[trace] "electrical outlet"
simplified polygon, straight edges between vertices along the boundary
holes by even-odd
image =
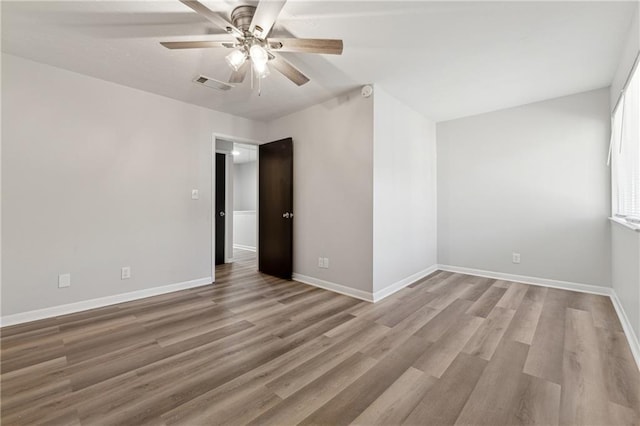
[[[199,198],[199,190],[197,189],[192,189],[191,198],[194,200],[198,200]]]
[[[60,274],[58,280],[58,287],[61,288],[70,287],[71,283],[70,273],[66,273],[64,274]]]
[[[127,266],[128,267],[122,267],[121,270],[121,279],[123,280],[131,278],[131,268]]]
[[[521,258],[520,253],[512,253],[512,262],[515,264],[519,264],[521,260]]]
[[[325,269],[329,268],[329,259],[324,257],[319,257],[318,260],[318,267],[321,268]]]

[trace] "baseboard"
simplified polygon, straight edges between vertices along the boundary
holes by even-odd
[[[629,319],[621,304],[616,292],[612,288],[612,293],[610,296],[614,307],[619,318],[632,353],[632,354],[640,371],[640,344]]]
[[[330,282],[316,278],[303,275],[297,273],[293,273],[293,280],[306,284],[352,297],[370,302],[373,302],[373,297],[372,293],[361,290],[355,289],[339,284]]]
[[[233,244],[233,248],[235,249],[239,249],[254,252],[256,252],[256,247],[243,245],[237,244]]]
[[[372,293],[347,287],[343,285],[295,273],[293,273],[293,279],[297,281],[317,287],[370,302],[377,302],[391,295],[413,283],[434,272],[439,269],[436,264],[426,269],[418,272],[410,276],[388,286],[372,294]]]
[[[424,270],[418,272],[414,274],[388,286],[378,291],[373,294],[373,301],[374,303],[379,301],[414,283],[419,280],[438,270],[438,265],[432,265],[432,266]]]
[[[151,288],[125,293],[93,299],[68,304],[4,316],[0,320],[0,327],[14,325],[32,321],[64,315],[130,301],[173,292],[210,284],[213,282],[211,276],[184,282]]]
[[[496,272],[448,265],[437,265],[439,270],[465,274],[507,281],[517,282],[534,285],[588,293],[611,296],[612,288],[557,280],[519,275]]]
[[[541,278],[502,273],[448,265],[438,265],[438,269],[445,271],[460,273],[471,275],[541,286],[601,295],[609,296],[615,309],[622,326],[630,348],[638,369],[640,369],[640,343],[622,306],[614,289],[610,287],[604,287],[585,284]]]

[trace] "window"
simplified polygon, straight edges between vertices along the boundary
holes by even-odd
[[[614,110],[612,120],[611,156],[612,176],[612,211],[614,218],[623,220],[640,230],[640,72],[637,65],[633,68],[629,79]]]

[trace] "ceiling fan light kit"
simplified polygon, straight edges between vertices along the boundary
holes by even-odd
[[[251,46],[249,52],[249,56],[251,59],[252,65],[257,77],[262,78],[266,77],[269,73],[269,68],[268,70],[267,64],[269,57],[267,52],[264,48],[257,44]]]
[[[232,71],[229,83],[243,83],[248,70],[247,61],[251,66],[252,88],[254,76],[259,81],[270,74],[269,65],[300,87],[310,79],[277,53],[284,52],[305,53],[342,54],[343,46],[342,40],[326,39],[267,38],[286,0],[261,0],[257,7],[245,5],[236,7],[232,12],[230,16],[232,24],[219,14],[209,9],[197,0],[179,0],[184,4],[228,33],[224,40],[165,42],[160,44],[169,49],[218,48],[228,48],[235,49],[224,58]],[[231,41],[230,36],[236,39]]]
[[[226,61],[231,68],[235,71],[238,71],[245,62],[247,58],[247,53],[243,50],[235,50],[225,57]]]

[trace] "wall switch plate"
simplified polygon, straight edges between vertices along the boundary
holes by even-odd
[[[192,189],[191,198],[194,200],[198,200],[199,198],[199,190],[197,189]]]
[[[329,266],[329,258],[324,258],[324,268],[327,268],[328,270]]]
[[[61,288],[70,287],[71,283],[70,273],[66,273],[64,274],[60,274],[58,280],[58,287]]]
[[[520,254],[521,253],[512,253],[512,262],[515,264],[519,264],[521,259]]]
[[[122,267],[121,270],[121,279],[123,280],[131,278],[131,268],[127,266],[128,267]]]

